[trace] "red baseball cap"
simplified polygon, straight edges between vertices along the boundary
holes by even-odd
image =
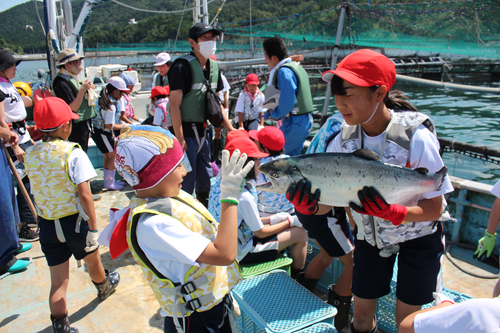
[[[253,73],[251,74],[249,74],[246,78],[246,82],[247,84],[251,84],[258,85],[259,83],[259,79],[257,75]]]
[[[48,97],[39,101],[34,108],[33,117],[36,125],[42,132],[50,132],[59,128],[71,120],[75,119],[79,119],[79,115],[73,112],[67,103],[59,97]]]
[[[249,136],[253,139],[260,142],[263,146],[271,150],[276,151],[280,151],[284,148],[285,144],[285,140],[283,132],[279,129],[273,126],[265,126],[261,131],[253,130],[249,131]]]
[[[238,138],[250,138],[248,132],[245,130],[234,130],[229,132],[228,131],[226,138],[226,145],[232,140]]]
[[[169,95],[169,91],[166,89],[164,89],[168,87],[156,86],[151,90],[151,96],[149,96],[149,99],[154,98],[152,97],[160,96],[164,95],[165,96]]]
[[[259,158],[265,157],[269,156],[269,154],[261,152],[258,148],[256,144],[249,138],[235,138],[226,144],[225,149],[229,151],[230,155],[237,149],[240,150],[241,154],[245,153],[248,157]]]
[[[322,74],[322,79],[327,82],[331,82],[334,75],[336,75],[349,82],[355,85],[363,87],[378,86],[386,85],[389,91],[396,81],[396,69],[394,63],[384,55],[369,49],[361,49],[349,55],[342,60],[335,70],[331,70],[327,71]]]

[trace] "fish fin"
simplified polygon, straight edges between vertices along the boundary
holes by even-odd
[[[446,166],[444,166],[434,174],[439,175],[440,179],[438,189],[437,188],[438,192],[441,188],[443,184],[444,178],[446,177],[448,169]]]
[[[424,167],[420,167],[415,169],[414,170],[421,174],[426,175],[427,175],[429,171],[428,170],[428,169]]]
[[[367,149],[358,149],[351,154],[354,155],[354,156],[368,160],[381,161],[379,157],[374,151]]]

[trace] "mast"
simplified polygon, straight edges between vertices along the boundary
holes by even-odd
[[[338,26],[335,44],[332,54],[332,59],[331,66],[330,70],[334,70],[336,67],[338,54],[340,43],[342,37],[342,33],[344,22],[345,15],[348,5],[347,0],[343,0],[342,5]],[[331,83],[328,83],[327,88],[325,100],[322,115],[320,124],[320,128],[324,124],[327,118],[327,112],[331,95]]]

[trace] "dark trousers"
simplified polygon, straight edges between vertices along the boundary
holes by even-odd
[[[229,317],[225,303],[229,301],[227,294],[225,299],[217,305],[208,311],[192,313],[189,317],[185,317],[184,321],[186,327],[185,331],[191,333],[230,333],[232,332],[229,320]],[[165,317],[164,328],[164,333],[177,333],[172,317]],[[183,319],[178,317],[180,325],[184,328]],[[229,307],[232,308],[232,303]]]
[[[35,224],[36,222],[32,214],[28,204],[23,195],[21,188],[22,184],[17,184],[17,202],[19,213],[20,222],[24,223]],[[30,197],[33,204],[35,204],[34,197],[31,193],[31,186],[30,181],[27,175],[21,180],[25,188]],[[27,147],[33,146],[31,140],[19,145],[25,152]],[[9,146],[8,151],[10,156],[13,162],[18,161],[12,149]]]
[[[87,152],[88,148],[88,143],[90,136],[90,124],[91,120],[88,120],[80,122],[75,122],[73,119],[72,126],[72,131],[68,139],[68,141],[73,142],[75,142],[79,144],[84,152]]]

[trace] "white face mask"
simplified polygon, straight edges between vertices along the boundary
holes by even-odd
[[[214,55],[216,50],[216,42],[214,41],[205,41],[203,42],[199,42],[198,44],[200,48],[199,47],[199,51],[203,57],[207,58],[207,59]]]

